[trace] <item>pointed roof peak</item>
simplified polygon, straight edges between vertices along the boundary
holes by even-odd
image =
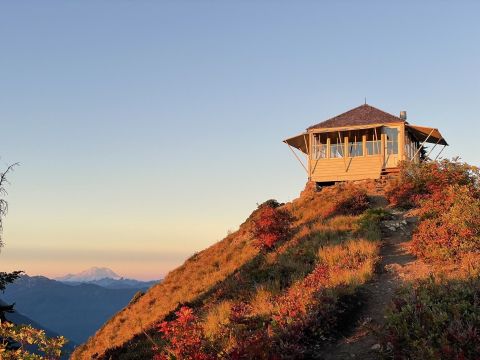
[[[374,124],[392,123],[405,122],[405,120],[370,105],[365,102],[365,103],[341,114],[319,123],[311,126],[306,130],[321,128],[331,128],[349,126],[369,125]]]

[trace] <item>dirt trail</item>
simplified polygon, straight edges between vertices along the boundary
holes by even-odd
[[[344,333],[342,338],[322,352],[320,358],[325,360],[362,359],[378,359],[380,346],[375,335],[375,329],[380,329],[385,320],[385,311],[395,291],[402,283],[402,279],[411,277],[411,275],[423,270],[424,264],[415,258],[406,248],[405,244],[410,241],[415,218],[407,218],[403,212],[394,212],[395,219],[382,223],[382,238],[381,259],[374,279],[363,287],[363,302],[361,310],[352,321],[355,325]],[[377,197],[378,205],[385,206],[386,201],[381,197]]]

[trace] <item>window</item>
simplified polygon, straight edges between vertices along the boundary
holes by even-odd
[[[367,139],[366,146],[367,156],[377,156],[381,154],[381,137],[377,130],[375,129],[368,129],[366,133]]]
[[[367,151],[367,155],[371,156],[372,155],[379,155],[381,152],[381,141],[379,140],[374,140],[372,141],[367,141],[366,144]]]
[[[331,144],[330,149],[330,157],[333,158],[343,158],[344,156],[344,143],[342,142],[340,142],[336,144]]]
[[[351,157],[354,157],[363,156],[363,142],[349,142],[349,153]]]
[[[410,134],[407,134],[409,135],[405,137],[405,153],[408,159],[412,159],[415,155],[416,154],[420,144],[412,138]]]
[[[313,141],[313,158],[314,160],[323,159],[327,158],[327,139],[326,134],[314,134]]]
[[[398,134],[399,132],[397,128],[384,128],[384,131],[383,131],[386,136],[386,155],[398,154]]]

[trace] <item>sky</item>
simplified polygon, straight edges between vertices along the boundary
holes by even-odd
[[[21,163],[9,177],[8,194],[9,212],[4,222],[4,247],[0,255],[0,271],[24,270],[30,275],[58,276],[96,266],[108,266],[122,276],[143,279],[159,279],[194,253],[218,241],[244,221],[257,204],[271,198],[284,202],[296,198],[305,185],[307,175],[281,140],[302,132],[305,128],[366,102],[395,115],[406,109],[409,123],[440,128],[450,145],[444,156],[458,156],[475,165],[480,165],[480,156],[473,146],[478,142],[480,91],[480,2],[472,1],[148,1],[137,0],[29,1],[0,1],[0,169],[16,162]]]

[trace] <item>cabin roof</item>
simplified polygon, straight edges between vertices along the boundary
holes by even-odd
[[[333,128],[349,126],[356,126],[377,124],[392,123],[406,122],[405,120],[376,108],[367,104],[364,104],[334,117],[307,128],[306,130],[326,128]]]

